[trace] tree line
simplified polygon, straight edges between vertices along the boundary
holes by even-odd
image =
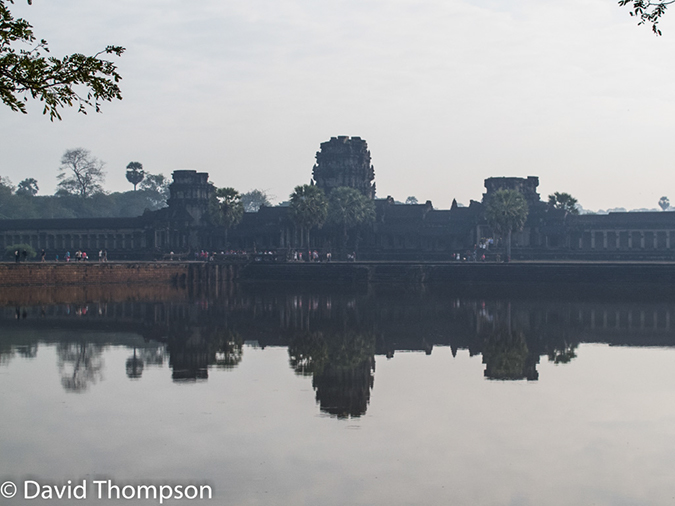
[[[39,183],[35,178],[29,177],[19,182],[16,186],[6,177],[0,176],[0,219],[63,218],[108,217],[132,217],[141,215],[146,210],[156,210],[165,206],[168,196],[168,182],[163,174],[144,173],[144,177],[137,191],[107,193],[103,186],[106,174],[105,163],[95,157],[86,149],[78,148],[66,151],[62,157],[57,177],[58,181],[56,192],[52,195],[39,195]]]

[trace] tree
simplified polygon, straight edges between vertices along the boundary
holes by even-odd
[[[664,196],[660,198],[658,202],[659,207],[664,211],[666,211],[670,206],[669,200],[668,197]]]
[[[571,214],[577,215],[579,214],[578,203],[577,199],[573,197],[567,193],[556,192],[553,194],[549,195],[548,205],[556,209],[561,209]]]
[[[30,244],[22,243],[15,244],[6,245],[4,253],[5,258],[10,259],[15,259],[15,252],[18,250],[20,253],[25,250],[27,258],[35,258],[37,254],[34,248]]]
[[[77,195],[83,198],[89,197],[96,193],[102,193],[103,189],[102,184],[105,179],[104,163],[91,155],[88,150],[81,148],[76,148],[65,152],[61,160],[60,172],[56,178],[60,181],[57,186],[66,194]]]
[[[233,188],[227,187],[225,188],[218,188],[215,193],[219,205],[220,217],[225,228],[225,241],[227,244],[227,231],[232,227],[239,223],[243,217],[244,212],[244,208],[242,203],[240,194]]]
[[[291,220],[301,229],[301,246],[303,233],[306,232],[307,242],[307,246],[309,246],[310,236],[310,229],[323,226],[326,220],[328,211],[328,202],[323,190],[314,185],[301,185],[296,187],[290,197],[289,215]]]
[[[145,172],[144,174],[144,178],[140,184],[140,188],[142,191],[154,193],[157,197],[153,197],[155,207],[163,207],[166,203],[169,197],[170,192],[169,187],[169,183],[166,177],[162,173],[155,175]]]
[[[38,193],[39,189],[36,179],[32,178],[26,178],[18,184],[16,191],[17,195],[29,196],[34,196]]]
[[[122,98],[118,84],[121,78],[114,63],[99,57],[103,55],[113,55],[121,56],[125,49],[120,46],[109,46],[92,56],[87,56],[77,53],[59,58],[43,55],[49,51],[47,42],[43,39],[36,43],[31,24],[22,18],[14,19],[6,4],[13,4],[15,0],[0,0],[0,100],[12,110],[27,113],[25,104],[29,97],[44,102],[43,114],[49,114],[50,120],[61,119],[59,108],[78,104],[78,111],[86,114],[88,108],[94,108],[96,112],[100,112],[101,101],[110,101]],[[15,45],[34,45],[29,49],[16,49]],[[78,87],[84,87],[84,93],[78,92]]]
[[[493,193],[487,203],[485,211],[485,217],[488,223],[497,234],[507,238],[507,261],[509,261],[511,256],[511,237],[512,231],[522,230],[525,224],[529,212],[527,202],[521,193],[515,190],[502,189]]]
[[[415,196],[408,196],[405,202],[406,205],[414,205],[419,203],[418,200]]]
[[[348,231],[359,225],[373,222],[375,219],[375,207],[373,201],[357,190],[349,187],[338,187],[333,190],[330,195],[327,220],[342,231],[342,244],[343,250],[346,245],[348,237]]]
[[[13,184],[11,180],[8,177],[0,176],[0,194],[9,195],[13,194],[14,193],[16,189]]]
[[[646,0],[619,0],[618,3],[620,6],[624,6],[628,5],[631,10],[630,15],[640,19],[637,25],[652,24],[652,31],[658,36],[662,35],[661,31],[658,27],[658,23],[669,5],[675,3],[675,0],[656,1]]]
[[[265,191],[255,189],[241,195],[241,200],[244,207],[245,212],[256,212],[262,207],[268,207],[272,205]]]
[[[6,177],[0,176],[0,219],[5,219],[9,217],[7,211],[12,209],[12,204],[13,196],[15,188],[10,179]]]
[[[145,175],[142,164],[138,162],[130,162],[126,168],[126,177],[129,182],[134,185],[134,191],[136,191],[137,185],[144,179]]]

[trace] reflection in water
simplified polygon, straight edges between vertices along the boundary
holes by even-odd
[[[242,352],[243,340],[237,333],[222,326],[207,324],[202,327],[182,325],[177,329],[170,331],[167,340],[167,348],[170,359],[170,365],[173,371],[172,376],[175,381],[194,381],[207,379],[209,365],[224,369],[230,369],[236,367],[242,359]]]
[[[529,380],[535,380],[539,378],[536,369],[536,364],[538,360],[538,356],[532,360],[526,341],[524,333],[520,331],[515,331],[505,326],[500,326],[486,333],[482,356],[486,367],[484,374],[488,378],[502,380],[516,380],[525,378]]]
[[[126,372],[129,379],[140,379],[142,375],[145,366],[163,366],[165,359],[165,351],[163,346],[142,348],[141,350],[134,346],[133,351],[133,355],[126,360]]]
[[[102,372],[104,364],[102,357],[102,347],[98,345],[81,341],[72,343],[68,342],[62,342],[57,345],[58,366],[61,377],[61,383],[66,391],[80,393],[86,391],[90,385],[95,383],[102,378]]]
[[[430,289],[422,290],[373,286],[362,288],[299,288],[239,286],[214,296],[164,291],[155,298],[123,300],[102,296],[101,300],[52,305],[40,303],[38,295],[28,297],[37,304],[19,307],[13,303],[0,309],[0,323],[5,331],[0,337],[0,366],[17,357],[35,357],[40,343],[56,343],[61,383],[67,391],[84,392],[103,377],[103,351],[109,346],[127,346],[130,351],[125,364],[127,378],[140,380],[148,367],[169,364],[173,381],[191,382],[208,379],[210,368],[233,369],[243,360],[243,342],[254,342],[264,349],[268,346],[287,346],[290,366],[297,375],[310,376],[320,410],[339,418],[356,417],[365,414],[374,385],[376,355],[392,359],[400,349],[430,353],[438,346],[449,346],[454,356],[460,348],[483,358],[485,378],[499,380],[537,380],[540,356],[560,366],[575,359],[580,342],[596,342],[627,346],[675,346],[675,333],[670,325],[675,305],[665,300],[651,303],[562,300],[492,299],[468,298]]]
[[[131,379],[139,379],[142,375],[143,370],[144,366],[144,362],[140,356],[137,356],[137,351],[134,346],[133,356],[126,360],[126,370],[127,376]]]
[[[341,332],[306,331],[292,334],[289,340],[288,349],[291,367],[300,375],[313,375],[313,385],[321,410],[339,418],[356,417],[365,414],[374,380],[373,375],[375,368],[374,354],[375,350],[375,338],[373,334],[349,330]]]
[[[498,380],[518,380],[522,379],[537,380],[539,376],[535,365],[539,363],[539,354],[530,352],[525,333],[521,330],[513,327],[510,302],[504,311],[489,312],[484,306],[478,313],[479,327],[479,333],[482,337],[482,354],[483,362],[486,366],[484,373],[486,378]]]

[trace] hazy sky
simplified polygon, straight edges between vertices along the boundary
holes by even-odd
[[[319,143],[338,135],[360,136],[369,142],[379,197],[431,199],[436,208],[448,208],[453,198],[464,204],[481,198],[485,177],[539,175],[542,198],[555,191],[569,191],[588,209],[655,207],[662,194],[675,199],[673,161],[675,11],[666,14],[660,39],[636,22],[615,0],[204,0],[115,0],[34,0],[32,7],[19,0],[12,10],[32,23],[38,38],[47,38],[53,55],[81,52],[92,54],[109,44],[125,45],[127,51],[118,61],[124,100],[103,105],[103,114],[64,112],[63,121],[51,123],[36,102],[25,116],[0,107],[0,173],[16,183],[26,177],[36,177],[42,193],[53,193],[60,159],[65,150],[82,146],[107,163],[109,190],[129,190],[123,171],[129,161],[140,161],[148,172],[170,174],[174,169],[191,168],[209,172],[216,186],[232,186],[243,192],[255,188],[267,190],[278,201],[284,200],[296,185],[309,182]]]

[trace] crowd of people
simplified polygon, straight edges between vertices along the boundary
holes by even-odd
[[[85,262],[90,260],[89,256],[86,251],[78,250],[71,256],[70,250],[66,252],[62,260],[68,263],[72,261],[77,262]],[[29,253],[26,249],[20,250],[18,249],[14,252],[16,264],[28,259]],[[98,253],[98,262],[108,262],[108,257],[107,250],[101,249]],[[42,249],[40,253],[40,262],[47,262],[47,255],[45,249]],[[61,259],[58,253],[54,256],[54,261],[59,262]]]
[[[177,254],[172,251],[163,258],[171,261],[192,259],[205,262],[221,261],[233,258],[240,258],[244,260],[283,262],[330,262],[334,259],[331,251],[324,251],[304,249],[278,251],[274,250],[252,251],[239,250],[213,251],[201,250],[190,253],[181,253]],[[450,255],[453,261],[485,262],[488,251],[495,245],[492,238],[486,239],[482,238],[479,242],[463,253],[457,252]],[[66,252],[63,261],[68,262],[86,262],[91,260],[87,252],[79,249],[71,256],[70,250]],[[30,255],[25,249],[18,249],[14,252],[16,263],[26,261]],[[98,254],[98,262],[108,262],[108,253],[106,249],[99,249]],[[356,261],[356,252],[348,252],[345,260],[352,262]],[[46,262],[48,258],[43,248],[40,254],[40,262]],[[62,259],[56,253],[54,261],[58,262]],[[500,261],[499,254],[495,258]]]
[[[332,261],[332,253],[329,251],[320,254],[318,250],[309,250],[305,251],[297,250],[293,250],[292,254],[289,260],[296,262],[320,262],[324,261],[328,262]],[[355,253],[354,256],[355,259]]]
[[[265,261],[320,262],[328,262],[332,261],[332,254],[330,251],[326,252],[320,252],[317,250],[293,250],[281,252],[274,250],[268,250],[248,252],[243,250],[230,250],[217,252],[215,251],[211,252],[204,250],[196,251],[191,255],[195,261],[218,261],[233,258],[252,259],[258,262]],[[190,255],[182,254],[177,254],[172,251],[168,256],[168,260],[183,260]],[[347,259],[354,262],[356,258],[356,252],[347,254]]]

